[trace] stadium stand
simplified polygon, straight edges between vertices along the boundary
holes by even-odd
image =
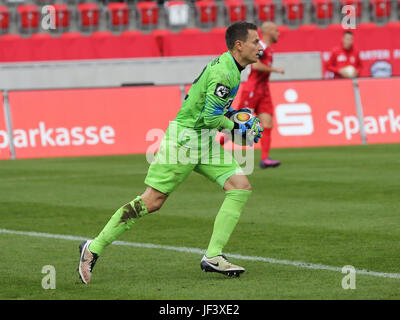
[[[255,0],[253,3],[254,20],[258,23],[260,23],[264,21],[275,21],[275,7],[276,7],[272,0]]]
[[[122,30],[127,29],[129,25],[130,11],[128,6],[127,3],[123,2],[112,2],[107,4],[106,17],[107,15],[107,25],[109,29],[116,30]]]
[[[95,3],[82,3],[77,6],[79,23],[81,30],[93,31],[98,29],[99,25],[99,21],[100,11],[98,5]]]
[[[61,4],[53,4],[56,14],[55,21],[56,27],[54,31],[59,32],[64,32],[69,29],[70,23],[70,11],[67,5],[63,3],[59,3]]]
[[[389,0],[369,0],[369,7],[370,19],[374,21],[384,20],[385,21],[390,18],[391,12],[391,1]]]
[[[152,1],[141,1],[136,4],[137,12],[137,22],[139,27],[143,29],[151,29],[156,27],[158,23],[159,9],[156,2]]]
[[[224,1],[225,9],[225,14],[226,24],[228,24],[240,21],[245,21],[246,19],[247,13],[246,6],[243,0],[226,0]]]
[[[195,2],[196,14],[196,19],[197,25],[205,27],[214,26],[215,26],[216,22],[217,22],[218,8],[214,0],[200,0]]]
[[[8,6],[0,6],[0,33],[4,33],[8,32],[10,19],[10,13],[7,7]]]
[[[331,23],[333,19],[333,1],[331,0],[312,0],[312,4],[311,9],[312,19],[314,23]]]
[[[28,33],[30,34],[38,30],[39,24],[39,13],[38,8],[36,5],[32,4],[28,4],[26,5],[20,5],[17,7],[18,17],[18,25],[20,32],[24,33]]]
[[[290,25],[293,24],[297,25],[302,23],[304,16],[304,5],[302,1],[303,0],[283,0],[282,3],[282,10],[283,20],[285,23]]]

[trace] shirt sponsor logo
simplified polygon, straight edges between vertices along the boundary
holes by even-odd
[[[214,95],[218,96],[219,98],[226,99],[228,96],[231,90],[231,89],[223,85],[218,83],[214,92]]]

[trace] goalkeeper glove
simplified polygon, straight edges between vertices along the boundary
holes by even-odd
[[[258,143],[260,138],[262,137],[262,133],[265,129],[260,125],[260,121],[258,118],[254,117],[243,124],[234,122],[234,127],[232,131],[232,136],[237,135],[242,136],[240,137],[245,138],[249,145],[252,146],[253,142]],[[248,134],[247,130],[250,130],[250,134],[251,134],[255,137],[251,139],[248,138],[247,134]]]

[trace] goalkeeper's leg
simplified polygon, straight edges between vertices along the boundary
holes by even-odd
[[[167,198],[167,195],[158,191],[154,188],[148,187],[142,195],[137,197],[117,210],[97,237],[92,241],[86,241],[82,243],[80,247],[81,257],[78,268],[80,277],[83,283],[89,283],[91,278],[91,274],[98,257],[104,248],[108,246],[126,231],[130,229],[135,222],[140,218],[152,212],[156,211],[160,208]]]
[[[224,189],[226,192],[226,197],[216,217],[212,236],[207,251],[201,262],[201,269],[207,272],[218,272],[230,276],[238,276],[246,270],[239,266],[230,263],[222,253],[223,249],[227,243],[238,221],[243,208],[251,193],[251,187],[245,175],[233,175],[225,182]]]

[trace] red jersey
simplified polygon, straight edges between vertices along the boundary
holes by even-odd
[[[268,89],[268,83],[270,75],[270,72],[263,72],[255,71],[251,66],[251,70],[247,80],[242,86],[243,91],[258,92],[266,92]],[[273,49],[267,46],[264,42],[260,41],[263,48],[262,55],[259,61],[266,65],[271,67],[273,60]]]
[[[334,73],[334,78],[342,78],[339,73],[339,70],[344,67],[351,65],[356,69],[359,75],[362,67],[360,58],[359,57],[359,52],[352,47],[348,50],[346,50],[341,46],[332,50],[330,58],[326,65],[326,69]]]

